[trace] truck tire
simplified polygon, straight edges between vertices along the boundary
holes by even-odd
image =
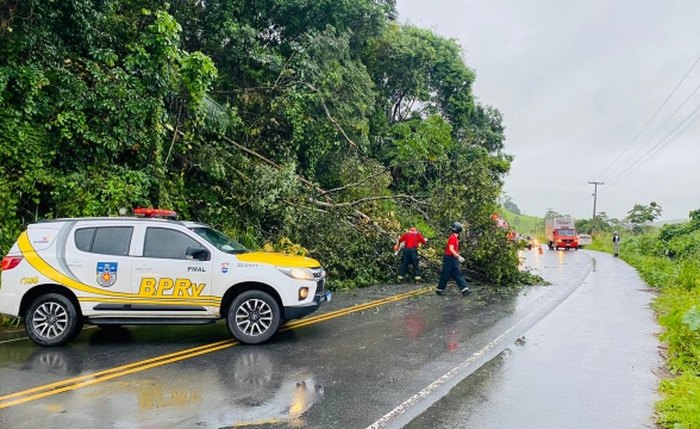
[[[74,305],[69,299],[62,295],[54,293],[50,293],[37,297],[27,309],[24,315],[25,329],[30,339],[37,344],[50,347],[63,345],[71,341],[79,334],[83,324],[82,318]]]
[[[227,326],[231,334],[237,339],[243,343],[252,344],[257,344],[262,343],[270,339],[277,331],[281,324],[282,317],[279,305],[275,299],[269,294],[263,291],[257,290],[250,290],[240,294],[234,299],[229,308],[227,316]]]

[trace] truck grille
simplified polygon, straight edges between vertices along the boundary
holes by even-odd
[[[321,267],[315,269],[312,269],[314,277],[317,281],[317,287],[316,292],[317,294],[325,291],[325,282],[326,274],[325,270]]]

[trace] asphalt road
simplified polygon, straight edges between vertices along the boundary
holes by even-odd
[[[465,300],[451,284],[444,298],[417,286],[391,286],[338,294],[319,312],[292,325],[264,346],[242,346],[231,340],[223,323],[197,327],[138,327],[114,330],[86,329],[77,340],[63,348],[39,348],[17,333],[0,339],[0,428],[70,427],[75,428],[167,428],[290,427],[300,428],[433,427],[495,428],[642,427],[650,422],[656,381],[651,371],[658,365],[654,321],[648,306],[651,297],[632,270],[620,261],[594,252],[525,252],[526,262],[552,284],[532,287],[514,296],[479,287]]]

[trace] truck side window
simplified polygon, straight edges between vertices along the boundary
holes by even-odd
[[[95,228],[83,228],[75,231],[75,243],[77,248],[82,251],[86,252],[90,252],[95,232]]]
[[[101,227],[96,229],[91,251],[95,253],[122,256],[128,255],[132,235],[133,231],[133,227]]]
[[[186,254],[188,248],[194,248],[205,249],[202,245],[194,239],[179,231],[170,229],[147,227],[143,255],[145,257],[175,259],[189,259]]]
[[[133,231],[133,227],[100,227],[96,228],[83,228],[75,231],[75,243],[77,248],[82,251],[109,255],[124,256],[128,255],[131,239]]]

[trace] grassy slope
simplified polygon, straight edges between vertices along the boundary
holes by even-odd
[[[510,225],[512,227],[521,234],[535,236],[542,239],[544,235],[544,219],[540,217],[527,215],[520,215],[512,213],[502,208],[501,213],[502,215]]]

